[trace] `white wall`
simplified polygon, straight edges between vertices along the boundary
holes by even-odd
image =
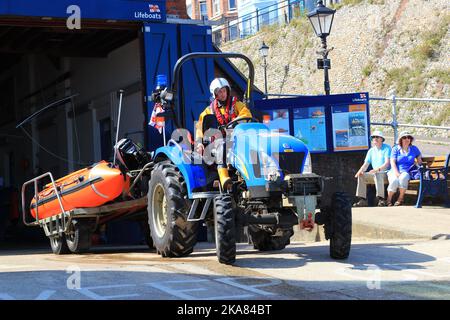
[[[110,116],[117,108],[118,99],[112,99],[113,93],[132,84],[139,84],[141,80],[139,40],[135,40],[112,52],[106,58],[69,58],[67,64],[73,76],[70,80],[62,83],[57,87],[59,94],[55,95],[50,92],[36,95],[28,104],[34,106],[34,110],[27,107],[23,109],[17,108],[18,117],[16,123],[0,127],[0,133],[16,134],[19,138],[8,138],[8,144],[0,146],[0,175],[7,175],[7,161],[6,156],[9,152],[14,151],[14,184],[19,187],[25,181],[35,176],[32,159],[33,155],[32,144],[29,139],[23,136],[22,131],[14,127],[20,120],[50,103],[56,101],[69,94],[80,93],[75,100],[76,121],[81,152],[81,162],[90,164],[98,160],[100,142],[96,132],[98,125],[97,121]],[[0,80],[13,75],[15,80],[17,101],[34,91],[48,84],[66,71],[62,63],[59,71],[46,55],[28,55],[17,65],[7,72],[0,74]],[[65,106],[60,106],[47,112],[36,120],[37,125],[46,122],[48,125],[40,129],[35,137],[43,146],[56,154],[61,158],[68,158],[69,148],[73,154],[73,160],[78,161],[78,150],[73,129],[70,140],[70,120],[66,117]],[[141,99],[142,94],[139,88],[125,93],[120,138],[127,132],[141,131],[144,118]],[[51,171],[57,177],[65,175],[69,172],[68,162],[50,155],[40,148],[36,148],[36,166],[40,167],[42,171]],[[23,160],[28,160],[31,165],[25,171],[22,167]],[[130,138],[142,142],[142,135],[131,135]],[[92,108],[82,112],[82,105],[90,104]],[[63,90],[65,85],[71,87],[70,91]],[[31,133],[29,125],[26,130]],[[111,139],[115,136],[113,132]]]
[[[100,143],[98,133],[98,121],[110,117],[116,120],[119,99],[116,99],[115,92],[126,87],[141,82],[140,57],[140,48],[139,41],[137,39],[112,52],[105,58],[71,58],[71,71],[73,75],[71,81],[72,92],[81,94],[76,98],[77,107],[90,104],[90,110],[77,118],[78,130],[85,131],[79,136],[82,146],[82,162],[89,162],[100,161]],[[145,119],[142,110],[142,92],[125,92],[122,107],[122,117],[120,126],[119,139],[123,137],[125,133],[140,130]],[[143,140],[138,136],[134,135],[129,138]],[[112,132],[112,139],[115,139],[115,132]],[[77,155],[76,148],[73,155]],[[116,127],[115,121],[112,127]]]
[[[105,58],[71,58],[71,69],[73,76],[71,80],[72,90],[75,93],[81,93],[77,99],[77,103],[81,103],[96,99],[113,91],[120,89],[137,81],[140,81],[140,53],[139,42],[137,39],[112,52]]]

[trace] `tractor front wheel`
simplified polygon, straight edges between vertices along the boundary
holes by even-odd
[[[221,195],[215,198],[214,215],[215,216],[214,223],[215,230],[216,252],[219,262],[225,264],[231,264],[235,262],[236,256],[236,237],[235,214],[235,210],[234,210],[231,196],[227,195]]]
[[[325,225],[328,230],[330,241],[330,256],[334,259],[346,259],[349,255],[351,246],[352,230],[352,206],[350,197],[347,193],[341,192],[335,192],[332,197],[332,201],[330,213],[329,226]]]

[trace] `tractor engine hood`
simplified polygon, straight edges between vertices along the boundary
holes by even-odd
[[[269,177],[267,175],[278,173],[282,180],[286,174],[298,174],[303,172],[305,160],[309,152],[305,144],[300,140],[292,136],[272,131],[265,125],[260,123],[247,123],[237,125],[234,130],[232,135],[233,149],[233,157],[232,162],[235,168],[239,170],[245,180],[248,186],[264,186]]]

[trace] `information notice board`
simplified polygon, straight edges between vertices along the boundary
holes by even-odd
[[[255,108],[265,115],[266,123],[270,129],[278,132],[293,135],[304,142],[312,153],[324,153],[367,150],[370,145],[368,93],[345,94],[322,96],[303,96],[292,98],[270,99],[255,101]]]
[[[332,117],[333,139],[333,151],[340,151],[359,150],[367,148],[368,127],[367,108],[366,104],[353,104],[349,105],[332,106]]]

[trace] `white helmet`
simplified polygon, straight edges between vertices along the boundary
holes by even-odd
[[[216,78],[211,82],[210,87],[210,91],[213,96],[214,97],[215,97],[215,93],[217,89],[220,89],[224,87],[228,87],[229,90],[231,90],[231,88],[228,81],[224,78]]]

